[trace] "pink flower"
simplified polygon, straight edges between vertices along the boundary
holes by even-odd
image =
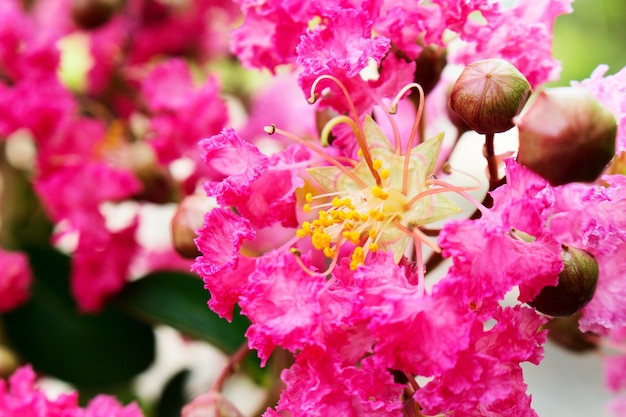
[[[256,268],[249,278],[249,284],[240,298],[241,311],[253,321],[246,334],[251,348],[257,349],[263,365],[277,345],[294,352],[301,350],[306,346],[320,344],[322,313],[318,298],[326,280],[320,276],[312,276],[303,271],[291,253],[270,252],[258,260]]]
[[[244,24],[232,32],[231,51],[238,56],[244,67],[249,68],[267,68],[273,71],[279,65],[294,62],[296,58],[296,48],[300,36],[307,28],[306,22],[294,21],[291,14],[281,9],[274,10],[270,13],[260,13],[253,9],[247,10]]]
[[[298,227],[298,222],[296,216],[296,197],[295,190],[304,186],[304,181],[298,174],[299,170],[291,168],[294,165],[310,159],[310,154],[304,147],[294,146],[271,156],[268,168],[260,177],[252,181],[249,187],[232,188],[232,190],[224,191],[224,194],[218,197],[218,201],[223,205],[231,205],[237,208],[240,214],[249,220],[255,227],[260,228],[270,226],[279,222],[283,227]]]
[[[192,266],[192,270],[200,275],[205,283],[205,287],[210,291],[212,296],[209,302],[210,307],[221,316],[231,320],[233,308],[247,281],[247,275],[253,270],[253,262],[239,255],[239,251],[244,239],[252,240],[256,236],[248,220],[235,214],[230,210],[223,208],[215,208],[205,215],[203,227],[197,231],[199,237],[195,239],[196,244],[202,255],[198,257]],[[239,265],[241,259],[243,265]]]
[[[104,230],[96,234],[91,234],[86,231],[81,232],[78,245],[72,257],[71,286],[72,292],[81,310],[87,312],[96,312],[102,309],[108,298],[120,291],[129,278],[129,267],[138,249],[135,235],[138,225],[138,221],[136,217],[132,224],[117,232],[111,232]]]
[[[453,264],[449,271],[450,279],[458,283],[459,299],[472,309],[492,309],[512,287],[520,286],[520,301],[531,301],[545,285],[557,285],[558,273],[562,270],[561,245],[546,226],[548,217],[552,213],[554,202],[553,190],[546,181],[530,171],[517,165],[513,160],[507,160],[507,184],[493,192],[494,207],[479,220],[451,221],[445,225],[439,237],[444,256],[452,256]],[[532,236],[527,240],[519,232]]]
[[[371,37],[372,23],[366,12],[354,9],[336,9],[330,11],[325,17],[321,26],[303,36],[297,48],[298,56],[298,63],[303,66],[304,70],[300,75],[299,82],[306,96],[310,95],[311,87],[316,79],[323,75],[330,75],[334,76],[344,83],[350,93],[358,94],[363,92],[363,82],[359,76],[359,72],[365,68],[370,58],[379,64],[389,48],[390,44],[388,39],[380,36]],[[324,103],[342,111],[346,108],[344,96],[335,84],[322,82],[318,91],[328,86],[332,92],[328,95],[324,94]],[[368,105],[355,98],[355,102],[362,109]]]
[[[496,57],[506,59],[524,74],[533,87],[547,81],[552,81],[556,79],[560,71],[560,65],[552,56],[552,34],[554,21],[558,15],[572,12],[571,0],[545,1],[521,0],[513,7],[503,10],[498,14],[484,16],[487,21],[485,25],[468,23],[460,36],[467,44],[453,60],[466,64],[476,60]]]
[[[502,415],[537,416],[530,406],[530,397],[525,393],[526,388],[519,362],[526,361],[538,364],[542,356],[541,344],[545,342],[546,333],[538,330],[545,321],[534,310],[518,306],[514,308],[501,309],[495,314],[496,325],[489,330],[484,330],[482,322],[475,322],[470,335],[471,340],[466,349],[459,356],[455,367],[438,376],[415,393],[416,400],[425,408],[427,414],[442,413],[452,413],[461,416]]]
[[[137,224],[135,223],[121,231],[113,233],[107,229],[104,216],[100,211],[100,205],[105,202],[116,201],[129,197],[140,189],[140,184],[131,173],[113,168],[103,163],[88,162],[75,166],[67,166],[36,180],[35,189],[54,222],[67,222],[65,232],[78,232],[78,244],[72,260],[72,290],[80,308],[86,311],[96,311],[102,307],[105,300],[120,289],[128,277],[128,268],[136,247],[134,234]],[[102,268],[106,259],[107,268]]]
[[[258,178],[267,168],[269,161],[256,147],[242,140],[233,129],[227,128],[219,134],[200,141],[199,145],[203,153],[203,158],[207,165],[223,177],[220,181],[208,181],[203,185],[207,195],[219,197],[227,192],[240,193],[247,192],[252,182]]]
[[[7,384],[4,380],[0,380],[0,415],[7,417],[41,416],[50,417],[142,417],[143,415],[139,407],[134,402],[124,407],[115,398],[105,395],[98,395],[90,401],[86,408],[81,408],[78,404],[78,393],[74,392],[59,395],[55,400],[50,400],[43,391],[35,387],[36,376],[31,367],[27,365],[18,369],[10,378]]]
[[[292,417],[304,417],[313,415],[336,416],[380,416],[399,417],[403,416],[401,400],[402,387],[394,383],[392,374],[377,362],[375,357],[365,359],[360,366],[342,366],[322,354],[309,357],[303,352],[292,367],[282,372],[281,377],[287,386],[281,394],[281,398],[276,408],[278,412],[289,412]],[[263,415],[267,417],[280,415],[273,410],[269,410]]]
[[[221,130],[228,118],[226,106],[219,96],[219,87],[217,81],[214,77],[209,77],[201,87],[196,88],[193,84],[187,64],[183,60],[173,59],[156,66],[144,82],[142,87],[149,109],[152,113],[151,122],[152,137],[149,143],[154,147],[161,162],[167,163],[183,156],[193,155],[197,149],[197,142],[203,137],[216,134]]]
[[[0,278],[0,312],[9,311],[20,306],[29,298],[29,288],[33,279],[27,257],[24,253],[4,251],[0,249]]]

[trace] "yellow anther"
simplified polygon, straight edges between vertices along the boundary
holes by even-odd
[[[313,197],[312,192],[311,194],[310,192],[305,194],[305,199],[307,203],[311,203],[313,199]]]
[[[388,169],[382,169],[379,174],[381,178],[381,179],[386,180],[390,175],[390,170]]]
[[[311,211],[311,207],[309,203],[305,203],[303,207],[303,211],[306,213],[310,213]]]
[[[314,247],[318,250],[322,250],[330,245],[331,241],[331,237],[327,233],[319,231],[317,231],[313,233],[312,238],[312,243]]]
[[[383,190],[378,186],[374,186],[371,191],[373,196],[380,199],[385,200],[388,198],[388,193]]]
[[[354,227],[354,225],[352,223],[346,222],[343,226],[346,231],[349,231],[353,229]]]
[[[365,260],[363,249],[361,246],[355,248],[352,254],[352,259],[350,263],[350,268],[351,270],[355,270],[359,267],[358,266],[364,263],[364,258]]]
[[[363,152],[362,149],[359,148],[358,152],[357,150],[357,154],[360,158],[361,157],[363,156]]]
[[[356,231],[344,231],[343,233],[343,237],[355,244],[359,244],[358,243],[360,239],[360,233]]]
[[[377,236],[377,231],[375,229],[371,229],[368,233],[369,237],[373,239]]]
[[[382,167],[382,160],[378,159],[377,159],[373,161],[372,166],[374,169],[375,170],[379,171]]]
[[[335,255],[335,250],[334,248],[326,247],[323,251],[324,255],[329,258],[333,258]]]
[[[334,197],[331,203],[332,206],[337,208],[342,206],[342,200],[337,197]]]
[[[374,243],[370,243],[368,247],[371,252],[377,252],[379,248],[378,244]]]
[[[299,238],[303,238],[308,235],[307,234],[304,230],[300,229],[296,231],[296,236]]]

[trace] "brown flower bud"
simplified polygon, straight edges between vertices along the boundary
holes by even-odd
[[[519,149],[517,161],[543,177],[554,186],[574,182],[595,181],[614,155],[617,127],[616,117],[607,109],[588,91],[579,87],[560,87],[551,89],[543,89],[534,94],[515,122],[519,129]]]
[[[457,113],[469,127],[481,134],[492,134],[506,131],[514,126],[513,119],[521,110],[531,94],[531,86],[523,74],[508,62],[500,59],[489,59],[472,63],[465,68],[452,88],[449,100],[449,107]]]
[[[562,258],[564,267],[559,276],[558,285],[544,287],[536,297],[528,304],[544,314],[556,317],[569,316],[579,311],[591,301],[596,289],[599,273],[598,263],[591,253],[562,244]]]
[[[193,259],[201,254],[195,245],[196,231],[203,225],[204,215],[216,206],[215,201],[212,199],[200,194],[194,194],[184,198],[179,205],[171,222],[171,230],[172,244],[176,251],[182,256],[189,259]]]
[[[71,11],[74,22],[80,27],[84,29],[95,29],[107,23],[111,18],[121,4],[121,0],[72,0],[72,6]]]

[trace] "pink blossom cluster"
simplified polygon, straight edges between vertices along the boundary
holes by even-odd
[[[501,164],[507,180],[489,193],[493,203],[484,205],[466,193],[474,188],[447,183],[448,159],[455,142],[431,130],[448,113],[432,104],[445,102],[448,79],[440,78],[445,64],[466,64],[482,58],[503,58],[515,65],[534,87],[557,78],[560,66],[551,54],[552,26],[557,16],[571,11],[570,0],[520,0],[506,6],[490,0],[372,1],[327,1],[129,0],[96,27],[86,27],[73,15],[77,2],[3,0],[0,9],[0,140],[12,141],[26,131],[37,152],[28,173],[35,194],[55,227],[51,240],[59,246],[71,242],[71,290],[81,311],[97,312],[126,284],[137,261],[159,258],[151,267],[192,267],[210,293],[209,308],[229,321],[238,310],[251,321],[245,337],[265,366],[278,349],[293,355],[293,364],[280,375],[284,386],[277,404],[265,410],[265,416],[355,415],[390,416],[535,416],[520,364],[540,364],[548,318],[528,305],[545,287],[556,285],[563,270],[562,248],[567,245],[588,252],[600,266],[596,295],[582,311],[579,328],[621,347],[626,326],[626,222],[625,218],[626,70],[607,77],[603,66],[579,84],[593,93],[617,117],[617,155],[610,169],[595,182],[554,186],[510,157]],[[142,205],[178,202],[198,191],[215,200],[194,240],[200,254],[192,264],[172,251],[148,253],[137,240],[142,221],[137,208],[122,225],[112,226],[107,211],[124,203]],[[18,370],[8,384],[0,380],[0,415],[141,416],[136,405],[123,407],[109,397],[97,397],[84,409],[77,406],[77,393],[50,400],[34,386],[35,374],[27,367]],[[232,60],[231,52],[248,69],[268,69],[274,77],[254,96],[232,88],[243,110],[237,115],[224,98],[224,81],[206,68]],[[1,250],[0,255],[0,312],[16,308],[27,299],[32,277],[25,254]],[[74,35],[85,41],[91,64],[82,88],[60,80],[61,43]],[[625,357],[617,355],[607,359],[607,385],[617,392],[626,388]],[[456,193],[472,203],[477,215],[449,219],[461,211],[449,196]],[[429,266],[445,258],[440,278],[433,277]],[[188,168],[184,176],[175,174],[180,163]]]
[[[0,415],[7,417],[20,417],[29,416],[52,417],[140,417],[144,415],[135,403],[124,406],[112,397],[105,395],[99,395],[92,399],[84,409],[78,405],[78,393],[74,392],[59,395],[56,399],[50,399],[43,390],[36,386],[36,375],[30,366],[25,366],[20,368],[12,375],[8,381],[0,380]]]
[[[196,143],[200,138],[219,132],[229,117],[215,76],[196,82],[184,55],[203,62],[226,55],[227,37],[223,27],[236,18],[238,11],[230,2],[197,1],[178,7],[151,0],[132,0],[124,4],[125,9],[95,28],[84,29],[74,9],[90,2],[75,2],[68,0],[38,1],[29,6],[18,0],[7,0],[0,5],[0,123],[0,138],[5,139],[19,131],[31,134],[36,150],[35,161],[30,169],[35,191],[55,226],[54,243],[74,242],[69,249],[72,256],[71,289],[80,309],[89,312],[99,311],[109,298],[120,290],[129,278],[131,265],[139,258],[154,255],[143,250],[136,238],[141,221],[136,213],[120,226],[110,227],[103,206],[126,201],[161,204],[172,200],[172,195],[193,193],[196,177],[207,170],[196,156]],[[61,81],[58,74],[61,63],[60,43],[74,35],[86,39],[87,50],[83,52],[91,61],[84,88],[77,90]],[[188,183],[172,180],[170,164],[180,158],[188,158],[194,167]],[[158,255],[173,266],[188,265],[170,249]],[[146,127],[135,129],[133,120],[148,119]],[[25,287],[28,281],[24,279],[17,288]],[[15,297],[14,304],[25,297]]]
[[[445,222],[436,244],[404,227],[400,221],[384,223],[384,212],[396,209],[382,203],[381,219],[352,207],[357,196],[363,206],[372,199],[395,199],[383,167],[395,160],[380,149],[393,146],[400,155],[414,152],[412,139],[401,138],[393,115],[384,133],[368,118],[374,106],[376,115],[384,120],[388,104],[419,71],[414,61],[427,46],[446,47],[443,34],[450,29],[464,42],[451,58],[462,63],[485,57],[502,57],[514,63],[534,86],[553,78],[559,70],[549,51],[553,18],[570,10],[568,2],[519,2],[509,9],[492,2],[365,3],[359,5],[276,2],[242,3],[247,18],[233,36],[232,49],[246,66],[276,70],[282,63],[297,68],[299,84],[306,96],[319,103],[319,115],[327,105],[340,114],[320,133],[293,134],[273,125],[265,127],[267,133],[280,135],[277,152],[268,152],[256,135],[246,138],[230,128],[200,142],[204,161],[222,177],[204,183],[206,194],[217,199],[219,206],[206,214],[196,242],[201,254],[192,268],[202,277],[211,295],[209,306],[221,316],[231,320],[236,304],[252,323],[246,335],[264,364],[277,347],[293,353],[296,362],[281,374],[285,387],[276,407],[267,409],[265,416],[352,415],[535,416],[519,364],[526,362],[538,364],[542,359],[546,318],[527,305],[544,287],[556,285],[563,266],[561,250],[566,244],[587,251],[598,261],[600,274],[595,298],[583,309],[580,329],[606,335],[624,326],[626,315],[621,299],[626,293],[620,274],[624,269],[623,174],[605,175],[594,183],[555,187],[511,158],[505,161],[506,183],[492,191],[493,204],[489,209],[478,204],[479,218]],[[621,75],[603,78],[599,72],[583,84],[614,112],[620,123],[625,113],[617,92],[625,86]],[[438,282],[425,287],[422,244],[441,249],[452,265]],[[355,238],[346,228],[336,237],[332,224],[346,224],[343,215],[361,224],[386,224],[367,236],[367,229]],[[430,189],[404,205],[404,209],[433,194],[465,191],[425,176]],[[415,152],[416,172],[431,174],[439,153]],[[393,225],[416,241],[413,259],[407,258],[402,237],[376,240],[376,233],[393,235]],[[366,81],[360,73],[373,60],[378,68],[378,79]],[[326,213],[310,218],[311,207],[323,191],[330,202],[313,207]],[[503,301],[512,290],[519,290],[518,304],[505,307]],[[444,210],[446,201],[432,196],[424,206]],[[486,22],[471,19],[478,12]],[[378,251],[378,242],[386,243],[385,250]],[[284,228],[300,228],[290,235]],[[267,125],[273,122],[269,107]]]

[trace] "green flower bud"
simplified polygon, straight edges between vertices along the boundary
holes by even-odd
[[[449,98],[449,107],[460,116],[469,127],[481,134],[492,134],[506,131],[514,126],[513,119],[521,110],[531,94],[531,86],[523,74],[508,62],[500,59],[491,59],[474,62],[465,68],[454,85]]]
[[[569,316],[579,311],[591,301],[596,289],[599,273],[598,263],[591,253],[562,244],[562,258],[564,267],[559,276],[558,285],[544,287],[536,297],[528,304],[544,314],[556,317]]]
[[[519,129],[519,149],[517,161],[543,177],[554,186],[574,182],[595,181],[614,156],[617,127],[616,117],[607,109],[588,91],[579,87],[562,87],[550,89],[544,89],[534,94],[515,122]]]

